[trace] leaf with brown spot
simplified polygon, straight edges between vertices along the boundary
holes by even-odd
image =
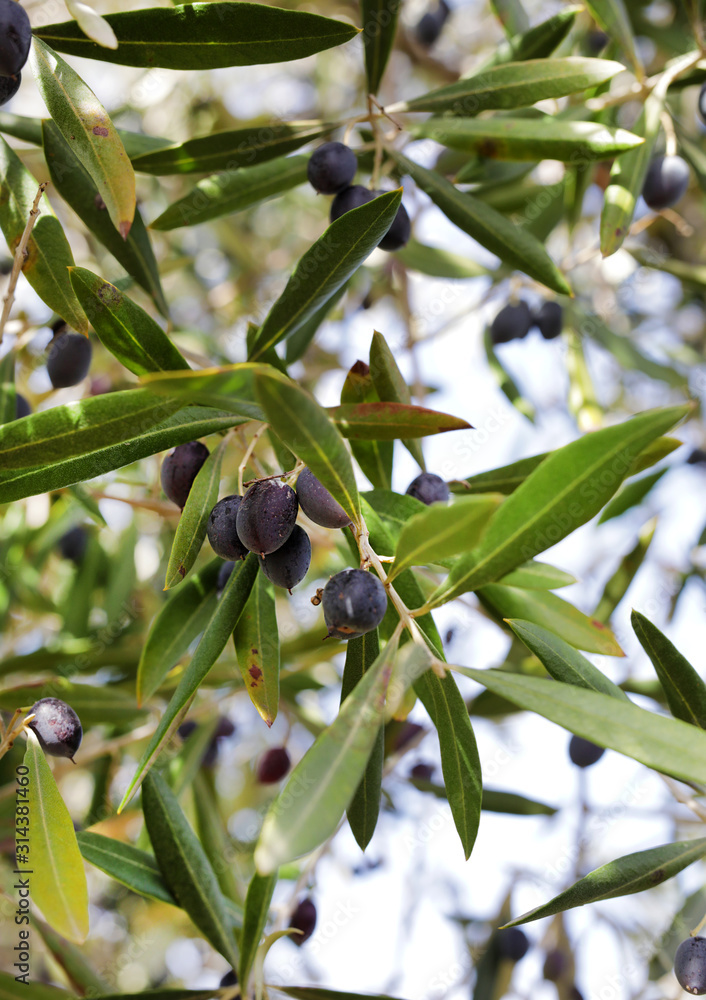
[[[470,429],[471,425],[463,419],[423,407],[391,402],[378,402],[378,403],[344,404],[328,408],[328,412],[343,436],[352,439],[377,440],[392,440],[400,438],[417,438],[449,431]]]
[[[260,572],[234,632],[234,643],[239,666],[248,693],[255,707],[266,723],[270,727],[277,716],[279,697],[279,670],[280,664],[279,639],[275,607],[274,587]]]

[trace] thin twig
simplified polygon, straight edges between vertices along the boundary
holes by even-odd
[[[238,492],[242,497],[243,493],[243,481],[245,469],[261,436],[268,428],[269,424],[262,424],[255,432],[248,445],[238,468]]]
[[[39,213],[39,203],[49,182],[42,182],[39,187],[23,233],[15,252],[12,270],[7,291],[4,297],[4,304],[2,314],[0,318],[0,343],[1,345],[5,327],[14,301],[14,295],[19,275],[24,265],[29,239]]]

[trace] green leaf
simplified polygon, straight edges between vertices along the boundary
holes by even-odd
[[[254,120],[235,130],[220,131],[151,150],[133,158],[133,166],[137,171],[158,175],[200,173],[223,171],[232,172],[239,168],[248,167],[279,157],[284,157],[312,140],[328,133],[337,126],[316,121],[300,122],[269,122],[265,120]]]
[[[135,210],[134,220],[126,241],[115,227],[106,211],[101,194],[93,179],[52,121],[43,121],[42,128],[44,153],[52,181],[56,189],[87,227],[146,292],[151,295],[157,307],[164,317],[168,316],[168,308],[161,286],[158,268],[146,229],[139,210]]]
[[[490,7],[502,26],[507,36],[511,37],[516,34],[525,32],[529,27],[529,19],[521,0],[490,0]]]
[[[380,726],[370,756],[361,780],[347,809],[347,818],[354,837],[361,850],[365,850],[373,835],[379,816],[384,758],[384,728]],[[373,666],[379,654],[379,641],[377,628],[359,637],[348,641],[341,687],[341,705],[346,700],[366,672]]]
[[[150,225],[150,229],[168,231],[184,226],[193,226],[218,217],[235,213],[279,195],[305,182],[307,177],[306,173],[309,156],[286,156],[257,165],[229,170],[223,173],[217,173],[198,182],[189,193],[172,204],[156,219]]]
[[[432,277],[452,279],[463,279],[486,276],[489,270],[474,261],[440,248],[432,247],[419,243],[412,239],[400,250],[396,252],[396,259],[402,262],[406,267]]]
[[[27,257],[21,271],[41,300],[77,331],[86,334],[88,330],[88,321],[70,285],[67,268],[75,263],[62,225],[54,214],[46,195],[42,195],[39,205],[40,211],[27,245]],[[14,254],[27,224],[39,184],[4,139],[0,139],[0,226],[9,250]]]
[[[51,408],[5,426],[0,444],[0,466],[3,470],[22,469],[51,464],[124,441],[159,424],[174,413],[183,405],[181,401],[157,396],[146,389],[137,388],[105,394]]]
[[[519,228],[505,216],[471,195],[460,192],[442,176],[417,164],[396,152],[391,152],[403,173],[409,174],[416,183],[452,222],[511,267],[518,269],[560,294],[572,294],[565,278],[540,242],[523,228]]]
[[[121,140],[105,109],[92,91],[65,61],[35,34],[31,54],[31,65],[41,94],[52,118],[72,151],[91,177],[99,192],[114,226],[123,239],[127,239],[135,214],[136,200],[134,171]]]
[[[201,765],[206,747],[203,747],[194,777],[189,778],[194,808],[197,834],[207,856],[212,865],[225,899],[231,921],[236,910],[238,914],[237,927],[242,925],[242,910],[238,902],[241,898],[239,852],[228,832],[221,809],[221,802],[215,791],[214,775]],[[218,724],[218,719],[214,718],[209,740],[212,739]]]
[[[498,581],[505,585],[527,589],[552,590],[577,583],[576,578],[562,570],[545,563],[530,560],[504,576]]]
[[[92,451],[40,467],[14,472],[0,472],[0,504],[28,496],[63,488],[117,469],[143,458],[219,431],[224,431],[246,420],[231,413],[205,407],[188,406],[154,426],[144,431],[138,422],[127,430],[122,441],[104,448],[96,442]]]
[[[136,689],[138,702],[142,705],[159,688],[167,674],[186,653],[191,643],[205,628],[213,613],[216,602],[216,583],[219,569],[223,564],[221,559],[210,562],[201,572],[192,575],[164,604],[153,620],[141,653],[137,675]]]
[[[154,850],[156,859],[165,881],[183,909],[214,948],[228,960],[233,967],[237,964],[237,951],[226,909],[215,874],[201,846],[170,788],[161,776],[153,771],[146,776],[142,789],[142,804],[146,827]]]
[[[482,67],[485,71],[496,64],[535,59],[546,59],[561,43],[568,34],[573,26],[577,14],[584,9],[580,6],[567,6],[556,14],[532,28],[514,35],[498,45],[494,53]]]
[[[663,883],[706,855],[706,837],[668,844],[623,856],[593,871],[545,904],[535,908],[505,925],[513,926],[605,899],[615,898],[647,890]]]
[[[570,644],[551,631],[529,621],[509,619],[507,623],[523,643],[535,654],[555,680],[592,690],[623,700],[627,700],[627,695]]]
[[[600,599],[593,613],[593,617],[600,621],[607,622],[624,596],[643,562],[653,538],[656,526],[656,519],[651,519],[640,531],[636,545],[622,558],[617,568],[605,585]]]
[[[28,804],[30,821],[23,829],[29,838],[29,856],[32,873],[31,879],[32,901],[41,911],[46,922],[71,942],[82,944],[88,935],[88,894],[85,872],[72,821],[34,731],[26,730],[27,744],[23,762],[27,784],[18,786],[27,792],[26,798],[18,796],[18,804]],[[19,854],[19,859],[27,859],[27,854]]]
[[[463,118],[433,117],[409,129],[415,138],[429,138],[445,146],[497,160],[534,161],[544,159],[552,159],[572,163],[579,159],[583,161],[600,160],[625,152],[643,143],[643,139],[625,130],[587,121],[570,121],[547,116],[539,120],[519,118]]]
[[[166,573],[165,590],[168,590],[182,582],[196,560],[206,535],[209,516],[218,499],[222,461],[229,438],[223,438],[218,445],[209,455],[197,474],[189,493],[175,532]]]
[[[515,63],[506,63],[483,70],[478,74],[400,104],[389,106],[390,113],[405,111],[449,112],[454,115],[472,116],[491,109],[507,110],[532,105],[538,101],[561,97],[598,86],[625,70],[620,63],[608,60],[577,57],[526,60]]]
[[[37,929],[47,952],[62,970],[68,982],[82,995],[101,996],[108,992],[108,984],[94,970],[90,962],[84,957],[80,948],[66,940],[62,934],[56,932],[40,919],[32,918],[32,926]],[[30,986],[27,996],[28,1000],[34,1000],[34,994]],[[0,996],[3,989],[0,985]]]
[[[330,298],[326,300],[320,308],[312,314],[308,321],[301,325],[295,333],[287,339],[286,350],[286,364],[290,365],[303,356],[320,327],[339,302],[347,290],[347,285],[345,282]]]
[[[245,363],[226,366],[218,368],[148,375],[142,378],[142,384],[152,392],[169,397],[177,397],[184,401],[214,406],[250,419],[263,420],[265,415],[255,399],[253,375],[264,366]]]
[[[347,24],[306,12],[287,10],[255,3],[203,2],[164,8],[155,7],[105,16],[120,44],[116,50],[104,49],[88,39],[74,21],[39,27],[35,34],[59,50],[74,55],[131,66],[187,70],[250,65],[295,60],[344,43],[356,36],[358,30]]]
[[[375,330],[370,349],[370,373],[378,398],[382,402],[407,404],[412,405],[412,396],[393,355],[383,335]],[[420,442],[414,438],[402,441],[422,470],[426,468]]]
[[[189,369],[188,364],[158,324],[141,308],[115,286],[85,268],[71,267],[70,272],[71,284],[94,329],[104,346],[131,372],[140,376],[151,372]],[[128,245],[134,237],[134,230],[128,239]]]
[[[239,668],[248,694],[253,704],[267,725],[271,726],[277,717],[279,702],[280,647],[273,584],[260,572],[234,631],[234,643]]]
[[[329,416],[312,396],[293,382],[263,370],[255,374],[255,391],[268,421],[285,445],[309,468],[340,504],[355,524],[360,524],[360,503],[351,460],[342,437]]]
[[[633,609],[631,613],[631,624],[640,643],[652,662],[667,699],[670,710],[675,717],[706,730],[706,685],[700,675],[691,664],[659,629],[643,615]]]
[[[511,792],[495,790],[484,787],[482,806],[483,811],[529,816],[542,815],[551,816],[557,813],[558,809],[542,802]]]
[[[0,361],[0,425],[16,419],[17,396],[15,386],[15,351],[8,351]]]
[[[292,772],[283,790],[270,807],[264,821],[254,856],[257,871],[262,875],[271,874],[284,863],[294,860],[312,851],[333,834],[358,787],[377,739],[377,735],[383,720],[384,697],[397,650],[389,643],[345,700],[334,722],[323,731]]]
[[[184,711],[213,665],[223,651],[244,607],[253,585],[258,571],[257,559],[251,552],[246,560],[235,566],[192,659],[185,671],[138,765],[137,770],[118,808],[119,813],[134,795],[177,725]]]
[[[653,440],[688,414],[688,406],[647,411],[621,424],[593,432],[549,454],[499,508],[475,552],[461,559],[432,597],[431,607],[497,579],[552,545],[592,518],[614,494],[640,452]]]
[[[243,925],[240,941],[240,961],[238,969],[238,980],[243,991],[247,989],[254,959],[265,928],[274,889],[277,883],[278,874],[275,870],[272,874],[262,876],[255,872],[249,884],[245,901]]]
[[[74,994],[58,987],[49,985],[35,980],[18,980],[15,976],[0,970],[0,999],[5,1000],[21,1000],[25,998],[29,1000],[75,1000]]]
[[[622,487],[616,495],[604,509],[599,518],[598,523],[600,524],[620,515],[642,503],[655,485],[669,469],[663,468],[655,472],[626,484]]]
[[[324,233],[301,258],[281,295],[273,305],[263,323],[249,355],[249,361],[255,361],[261,358],[267,350],[295,332],[341,287],[345,284],[379,243],[390,227],[400,205],[402,189],[380,195],[368,203],[346,213],[330,225]]]
[[[389,544],[390,552],[384,554],[394,554],[395,549],[402,531],[410,519],[428,509],[423,503],[411,495],[396,493],[388,489],[378,489],[361,494],[384,522],[386,537],[385,541]]]
[[[479,589],[477,593],[482,603],[490,608],[501,620],[522,619],[544,627],[553,632],[575,647],[603,655],[620,656],[624,654],[611,630],[605,624],[585,615],[568,602],[546,590],[523,590],[498,584],[490,584]]]
[[[345,404],[328,408],[328,412],[344,436],[350,439],[384,441],[406,437],[417,438],[454,430],[470,429],[471,425],[463,419],[423,407],[391,402]]]
[[[508,495],[514,492],[550,453],[544,453],[525,458],[499,468],[480,473],[463,480],[450,481],[449,486],[452,493],[464,495],[469,494],[473,495],[493,492]]]
[[[622,49],[639,76],[643,75],[642,65],[636,49],[634,37],[627,10],[622,0],[587,0],[586,6],[594,19],[600,26]]]
[[[360,0],[360,10],[368,93],[377,94],[392,48],[396,31],[399,11],[401,6],[400,0]]]
[[[397,999],[386,995],[372,995],[367,993],[363,994],[331,990],[317,987],[288,987],[278,986],[279,991],[295,998],[295,1000],[395,1000]]]
[[[472,668],[454,667],[456,671],[474,680],[522,708],[533,712],[588,740],[624,754],[656,770],[690,782],[703,783],[706,779],[706,733],[687,723],[650,712],[614,697],[548,679],[524,676],[497,670],[477,670]]]
[[[425,511],[414,516],[403,527],[397,547],[395,561],[388,574],[391,580],[408,568],[435,562],[470,551],[477,545],[490,517],[498,507],[502,497],[491,494],[487,496],[460,498],[450,506],[435,504]]]
[[[179,904],[163,878],[161,871],[153,855],[134,846],[91,831],[80,831],[77,835],[78,845],[85,860],[133,891],[147,898],[175,906]]]
[[[351,449],[361,469],[373,485],[380,488],[390,488],[391,484],[394,442],[364,441],[353,439],[351,443]],[[341,403],[351,405],[379,401],[368,366],[364,361],[357,361],[348,372],[341,392]]]
[[[42,146],[42,119],[16,115],[5,111],[0,111],[0,131],[31,144],[38,146]]]

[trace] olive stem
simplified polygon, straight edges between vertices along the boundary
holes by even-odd
[[[254,433],[243,456],[238,468],[238,492],[242,497],[243,493],[243,481],[245,469],[250,459],[261,436],[268,428],[269,424],[263,423]],[[278,476],[269,478],[280,478]]]
[[[39,186],[33,205],[23,232],[14,254],[13,265],[0,319],[0,343],[2,343],[4,329],[14,302],[14,295],[19,276],[25,261],[27,247],[31,233],[39,213],[39,203],[49,182],[42,182]]]
[[[386,589],[391,600],[400,617],[401,624],[409,630],[412,640],[432,655],[431,667],[440,678],[444,678],[446,674],[444,663],[434,655],[416,622],[414,620],[409,610],[388,579],[386,571],[379,557],[370,544],[368,531],[364,520],[361,515],[361,526],[359,531],[354,529],[357,542],[363,563],[370,565],[374,568]]]
[[[23,730],[28,722],[34,718],[34,715],[30,715],[24,720],[20,726],[17,726],[17,722],[23,714],[25,710],[21,708],[15,711],[11,719],[3,733],[0,743],[0,759],[12,748],[15,739]]]

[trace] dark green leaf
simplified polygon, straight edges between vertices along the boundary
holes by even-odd
[[[279,705],[279,682],[280,660],[279,635],[275,604],[274,587],[263,573],[259,573],[234,632],[234,642],[238,665],[248,694],[253,704],[268,726],[272,725],[277,716]]]
[[[373,486],[380,488],[391,488],[394,441],[365,441],[354,439],[351,442],[351,449],[360,467]],[[365,362],[358,361],[351,368],[347,374],[341,393],[341,404],[353,405],[379,401],[368,366]]]
[[[142,787],[142,803],[146,827],[163,877],[176,899],[208,941],[235,967],[237,961],[237,951],[226,909],[215,874],[201,846],[170,788],[161,776],[152,771],[146,777]]]
[[[225,431],[247,419],[230,413],[206,407],[188,406],[145,432],[138,425],[120,442],[107,447],[96,447],[93,451],[41,467],[9,473],[0,473],[0,504],[24,497],[63,488],[125,466],[142,458],[219,431]]]
[[[644,72],[635,45],[635,41],[627,10],[622,0],[587,0],[586,6],[595,20],[600,26],[624,51],[634,68],[638,71],[638,75],[642,76]]]
[[[116,287],[85,268],[73,267],[70,272],[72,286],[93,327],[104,346],[131,372],[140,376],[151,372],[189,369],[188,364],[157,323],[140,307]],[[133,240],[137,227],[133,227],[126,246]]]
[[[313,14],[246,2],[232,3],[217,2],[179,5],[173,8],[157,7],[108,15],[106,19],[115,32],[120,45],[115,50],[104,48],[88,39],[75,21],[43,26],[35,34],[61,52],[126,65],[151,68],[158,67],[184,70],[260,64],[298,59],[346,42],[356,36],[357,30],[349,25]]]
[[[292,334],[311,318],[352,275],[376,247],[389,228],[399,208],[402,193],[400,189],[378,196],[368,203],[346,213],[331,224],[325,232],[302,257],[281,295],[272,307],[264,321],[249,356],[250,362],[260,359],[266,350]]]
[[[377,94],[392,49],[402,0],[360,0],[360,8],[368,93]]]
[[[189,193],[171,205],[149,225],[151,230],[170,230],[184,226],[196,225],[215,218],[234,213],[279,195],[306,181],[307,156],[287,156],[256,165],[214,174],[198,182]]]
[[[393,440],[404,437],[417,438],[448,431],[469,429],[471,425],[465,420],[440,412],[417,406],[391,402],[380,402],[376,403],[346,404],[328,408],[328,412],[345,438],[368,440]]]
[[[374,832],[379,815],[384,757],[384,730],[381,726],[361,780],[347,809],[347,818],[354,837],[361,850],[365,850]],[[379,641],[377,629],[347,642],[345,663],[341,687],[341,705],[352,691],[368,669],[372,666],[379,654]]]
[[[153,299],[163,316],[168,316],[168,309],[161,286],[156,260],[140,212],[136,209],[132,226],[126,241],[116,228],[107,212],[101,195],[90,174],[75,154],[53,121],[43,121],[42,126],[43,144],[45,156],[52,181],[57,190],[87,227],[113,255],[124,268]]]
[[[403,173],[408,174],[452,222],[511,267],[517,268],[560,294],[570,294],[570,289],[564,277],[539,241],[523,229],[516,226],[503,215],[473,196],[459,191],[442,176],[417,164],[394,151],[393,156]]]
[[[700,675],[691,664],[659,629],[643,615],[633,609],[631,616],[631,622],[637,638],[652,662],[667,699],[671,711],[674,716],[702,729],[706,729],[706,685]]]
[[[561,43],[568,34],[573,26],[576,16],[583,8],[579,6],[567,6],[551,17],[532,28],[514,35],[498,45],[494,53],[484,65],[483,69],[502,63],[547,58]]]
[[[504,926],[513,926],[601,900],[619,897],[647,890],[663,883],[706,855],[706,837],[668,844],[624,856],[598,868],[547,903],[534,909]]]
[[[91,831],[80,831],[77,835],[78,844],[83,856],[88,862],[133,891],[147,898],[177,906],[178,902],[166,884],[154,856],[134,846]]]
[[[407,245],[396,253],[396,258],[409,268],[433,277],[453,279],[464,279],[485,276],[489,270],[474,261],[440,248],[432,247],[410,240]]]
[[[215,406],[250,419],[263,420],[265,416],[255,399],[253,374],[263,366],[248,364],[237,364],[219,368],[149,375],[142,379],[143,384],[152,392],[169,397],[177,397],[185,401]]]
[[[668,470],[664,468],[624,485],[616,495],[604,509],[597,523],[603,523],[613,518],[621,515],[627,511],[641,504],[656,484]]]
[[[238,969],[238,980],[243,990],[247,989],[254,959],[266,925],[270,904],[278,876],[277,871],[265,877],[255,873],[250,882],[245,900],[243,924],[240,942],[240,961]]]
[[[370,373],[378,398],[382,402],[412,405],[412,396],[393,355],[383,335],[376,330],[373,335],[370,351]],[[402,441],[422,470],[426,469],[421,444],[417,439],[413,438]]]

